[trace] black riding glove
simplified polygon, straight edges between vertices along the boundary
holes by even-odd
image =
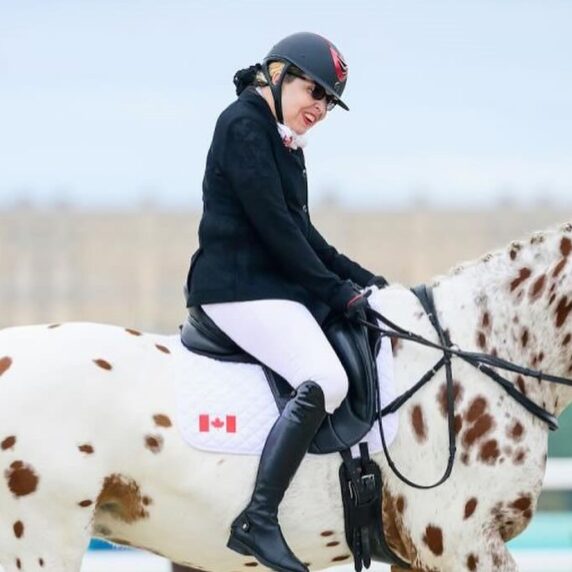
[[[345,306],[345,313],[346,317],[351,317],[360,311],[363,310],[369,306],[367,299],[371,294],[371,290],[367,290],[356,294],[350,299],[347,302]]]
[[[389,285],[388,281],[382,276],[378,275],[372,278],[367,282],[366,287],[373,286],[375,286],[380,289],[384,288]]]

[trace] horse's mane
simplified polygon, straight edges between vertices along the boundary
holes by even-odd
[[[515,240],[511,242],[506,246],[487,253],[473,260],[463,262],[452,267],[446,274],[436,276],[431,280],[434,286],[443,279],[455,276],[470,270],[483,263],[488,262],[504,257],[508,254],[509,260],[514,260],[519,252],[523,250],[529,245],[532,249],[538,249],[544,243],[563,234],[572,233],[572,222],[567,222],[550,228],[543,231],[535,231],[527,239]]]

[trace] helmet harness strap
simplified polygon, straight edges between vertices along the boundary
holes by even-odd
[[[284,123],[282,107],[282,88],[283,80],[291,64],[289,62],[285,61],[276,85],[273,82],[269,72],[269,62],[265,62],[263,68],[263,72],[270,88],[273,96],[275,107],[276,116],[279,123]]]

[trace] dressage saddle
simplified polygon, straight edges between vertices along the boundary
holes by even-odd
[[[332,414],[327,416],[315,436],[309,449],[309,453],[322,454],[342,451],[358,443],[368,432],[377,418],[378,406],[376,395],[377,373],[375,358],[379,350],[381,340],[378,334],[369,330],[364,326],[350,321],[339,315],[332,315],[324,321],[323,329],[330,343],[337,354],[348,376],[349,386],[348,395],[338,409]],[[181,342],[192,352],[215,359],[225,361],[258,364],[262,366],[279,411],[282,411],[292,394],[292,387],[278,374],[244,351],[221,330],[209,317],[200,306],[189,307],[189,317],[181,327]]]

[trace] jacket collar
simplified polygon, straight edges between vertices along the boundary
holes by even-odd
[[[268,104],[265,99],[258,94],[254,86],[249,86],[240,94],[239,99],[253,105],[256,109],[260,111],[262,116],[263,116],[274,125],[276,124],[276,119],[273,114]]]
[[[285,146],[291,150],[295,150],[303,148],[306,144],[306,139],[302,136],[297,136],[285,125],[278,123],[265,99],[261,95],[254,86],[249,86],[240,94],[239,99],[248,102],[257,108],[262,116],[272,124],[276,129],[280,138]]]

